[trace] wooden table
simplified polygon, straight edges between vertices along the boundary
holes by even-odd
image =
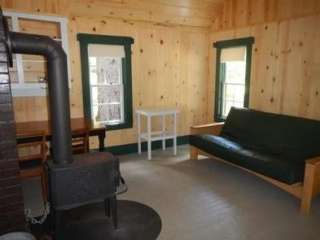
[[[71,130],[77,130],[85,128],[87,126],[89,129],[89,135],[92,136],[98,136],[99,140],[99,151],[103,151],[104,149],[104,142],[106,134],[106,129],[105,125],[95,124],[93,124],[89,119],[89,121],[83,118],[73,118],[75,119],[71,119]],[[33,121],[31,122],[24,122],[16,123],[16,131],[17,135],[22,135],[26,133],[29,133],[33,131],[38,132],[42,131],[46,133],[46,137],[49,142],[51,138],[51,134],[50,123],[49,121]],[[26,141],[26,139],[18,138],[18,141]]]
[[[165,140],[169,139],[173,139],[173,152],[175,156],[177,153],[177,115],[179,112],[179,110],[175,108],[157,107],[153,108],[141,108],[136,110],[137,117],[138,137],[138,153],[141,154],[141,140],[146,140],[148,144],[147,143],[148,153],[148,160],[151,160],[151,151],[152,151],[151,147],[152,141],[156,141],[161,140],[162,142],[162,149],[165,150],[166,146]],[[160,131],[152,131],[152,125],[151,117],[161,117],[162,121],[162,127]],[[165,121],[166,116],[173,116],[173,131],[166,131]],[[143,133],[141,131],[141,116],[147,117],[147,132]]]

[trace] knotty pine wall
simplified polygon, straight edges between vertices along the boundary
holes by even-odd
[[[97,17],[69,16],[69,48],[72,78],[72,87],[70,91],[71,103],[71,117],[83,117],[82,89],[79,45],[76,38],[77,33],[87,33],[111,35],[131,36],[136,40],[132,47],[133,77],[133,102],[134,108],[146,106],[177,106],[181,111],[178,120],[178,135],[189,135],[189,129],[191,125],[207,122],[207,91],[208,69],[208,49],[209,33],[208,28],[162,24],[144,21],[131,21],[105,17]],[[23,121],[44,120],[48,118],[46,97],[20,97],[14,99],[16,121]],[[112,131],[107,132],[107,146],[127,144],[136,142],[136,121],[134,117],[134,127],[131,129]],[[97,140],[93,138],[91,142],[92,147],[97,147]]]
[[[184,135],[189,134],[189,129],[192,124],[207,122],[207,90],[208,68],[208,32],[206,29],[183,27],[172,27],[155,25],[150,23],[121,21],[117,20],[110,20],[102,18],[90,18],[74,17],[70,23],[71,30],[70,35],[71,39],[75,39],[78,32],[131,36],[135,39],[132,58],[133,64],[133,102],[134,108],[148,106],[177,106],[181,111],[178,120],[178,131],[179,135]],[[136,142],[136,120],[134,117],[134,127],[133,129],[108,132],[108,145],[117,145]],[[81,95],[79,51],[78,44],[73,43],[71,52],[72,60],[73,83],[75,81],[74,95]],[[73,97],[75,105],[77,100],[80,103],[74,108],[82,110],[82,104],[78,97]]]
[[[319,12],[320,1],[303,1],[305,5],[300,0],[290,1],[279,0],[278,3],[287,3],[277,10],[277,15],[270,20],[265,13],[268,8],[259,8],[261,14],[259,19],[250,14],[248,18],[242,17],[245,12],[248,13],[248,9],[241,11],[227,11],[222,18],[235,20],[227,21],[217,29],[212,31],[210,35],[210,66],[210,77],[215,75],[215,57],[216,52],[212,45],[215,41],[242,37],[253,36],[256,42],[253,47],[253,56],[250,95],[250,107],[256,109],[269,112],[282,113],[297,116],[301,116],[314,119],[320,119],[320,110],[319,106],[320,100],[320,27],[319,29],[320,17]],[[214,76],[210,81],[209,79],[208,104],[208,113],[210,117],[213,113],[214,91]],[[259,3],[276,2],[274,1],[242,1],[240,3],[251,2],[249,9],[251,9]],[[285,11],[284,6],[287,6],[286,15],[283,15]],[[230,4],[231,1],[226,1]],[[236,17],[240,14],[239,18]]]

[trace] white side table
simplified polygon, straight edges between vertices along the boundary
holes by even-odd
[[[169,139],[173,139],[173,147],[174,155],[178,154],[177,153],[177,115],[179,112],[179,110],[175,108],[142,108],[136,110],[137,117],[138,137],[138,153],[141,154],[141,140],[146,140],[148,144],[147,143],[148,155],[148,159],[151,160],[151,145],[152,141],[162,140],[162,149],[165,150],[166,146],[165,140]],[[151,121],[151,117],[162,117],[162,127],[161,131],[156,131],[152,132]],[[165,124],[165,120],[166,116],[171,116],[169,115],[173,116],[173,132],[168,132],[164,129],[166,128]],[[141,133],[141,116],[147,117],[147,132]]]

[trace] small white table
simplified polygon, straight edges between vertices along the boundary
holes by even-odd
[[[148,159],[151,160],[151,145],[152,141],[162,140],[162,149],[165,150],[166,146],[165,140],[169,139],[173,139],[173,151],[175,156],[177,153],[177,115],[179,112],[179,110],[175,108],[142,108],[136,110],[137,117],[138,139],[138,153],[141,154],[141,140],[146,140],[148,144],[147,143],[148,155]],[[161,131],[156,131],[152,132],[151,118],[156,116],[162,118],[162,127]],[[171,116],[169,115],[173,116],[173,131],[166,131],[165,120],[166,116]],[[141,116],[147,117],[147,132],[141,133]]]

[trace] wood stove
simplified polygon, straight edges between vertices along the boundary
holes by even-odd
[[[12,53],[41,55],[46,57],[47,61],[47,67],[50,114],[51,118],[52,140],[52,160],[48,163],[49,181],[49,193],[52,212],[55,217],[55,224],[56,234],[59,234],[60,224],[60,215],[61,211],[100,201],[106,201],[106,209],[113,208],[112,215],[116,227],[116,192],[120,176],[118,159],[109,153],[103,152],[99,152],[76,155],[72,155],[70,117],[69,96],[67,66],[67,57],[61,46],[54,40],[46,36],[28,34],[13,32],[9,32],[6,26],[6,21],[1,12],[1,16],[0,37],[6,49],[6,56],[10,59]]]

